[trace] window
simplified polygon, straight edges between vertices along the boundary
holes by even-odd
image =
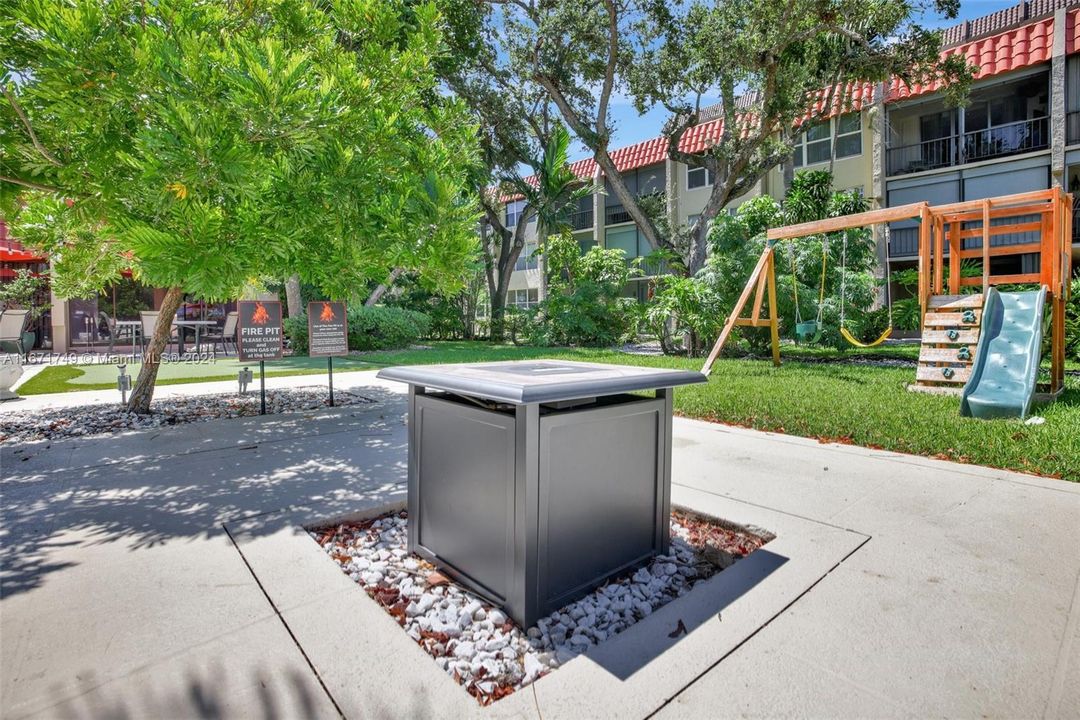
[[[537,247],[534,243],[526,243],[516,261],[514,270],[518,271],[534,269],[538,269],[538,258],[535,254]]]
[[[830,161],[832,154],[832,120],[824,120],[810,125],[797,139],[794,148],[793,159],[795,168]],[[857,111],[836,117],[836,158],[843,158],[862,154],[862,145],[861,118]]]
[[[831,154],[831,139],[830,135],[831,129],[829,121],[814,124],[805,132],[805,163],[809,165],[829,161]]]
[[[516,226],[524,208],[524,200],[517,200],[506,204],[506,226],[509,228]]]
[[[860,155],[862,151],[862,127],[859,113],[848,113],[837,118],[836,158],[842,158]]]
[[[714,178],[713,173],[705,168],[688,168],[687,173],[687,190],[711,186],[714,182]]]
[[[534,288],[528,289],[510,290],[507,294],[507,302],[510,306],[521,309],[528,309],[538,304],[538,290]]]

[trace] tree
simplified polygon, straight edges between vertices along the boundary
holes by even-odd
[[[570,169],[569,162],[570,135],[562,124],[556,122],[534,175],[526,181],[515,177],[505,180],[525,198],[526,206],[532,209],[537,221],[536,232],[542,252],[549,234],[562,233],[570,228],[569,217],[581,198],[589,196],[592,191],[590,186],[583,185]],[[545,283],[545,296],[547,276],[546,268],[542,268],[542,277]],[[541,260],[545,262],[541,251]]]
[[[79,296],[103,287],[129,268],[141,282],[167,289],[156,329],[132,393],[129,410],[147,412],[173,316],[186,292],[207,300],[233,299],[249,278],[297,276],[331,296],[347,298],[391,267],[417,268],[429,286],[452,290],[464,283],[468,258],[475,253],[475,203],[467,196],[468,179],[475,170],[475,129],[459,102],[439,96],[433,62],[444,49],[433,4],[340,0],[332,4],[301,0],[257,0],[239,5],[170,0],[134,5],[97,0],[50,3],[16,0],[7,6],[0,41],[4,48],[1,115],[6,131],[2,134],[4,207],[27,242],[47,250],[54,260],[53,285],[62,295]]]
[[[482,168],[473,178],[473,190],[485,218],[480,228],[482,254],[491,312],[490,338],[495,342],[504,339],[506,299],[511,276],[525,244],[526,227],[536,216],[536,208],[526,204],[515,226],[507,226],[503,212],[504,200],[516,195],[529,177],[535,175],[541,166],[544,148],[551,142],[553,130],[551,104],[542,88],[535,84],[512,77],[499,62],[497,28],[489,21],[491,6],[471,0],[445,0],[441,6],[448,21],[447,40],[450,50],[437,63],[440,78],[468,107],[479,128]]]
[[[839,331],[840,310],[842,303],[855,335],[863,335],[861,326],[875,299],[878,282],[873,271],[876,262],[875,247],[870,229],[862,228],[842,232],[810,236],[779,243],[775,251],[778,314],[782,334],[794,336],[797,319],[795,301],[797,292],[799,316],[803,321],[814,320],[820,311],[823,325],[820,342],[841,349],[847,346]],[[804,171],[796,174],[782,203],[769,196],[760,196],[741,204],[735,216],[721,216],[711,229],[709,237],[712,248],[705,268],[692,281],[706,286],[716,299],[711,304],[717,329],[742,291],[765,245],[765,232],[769,228],[862,212],[867,209],[867,200],[857,191],[833,191],[831,175],[826,171]],[[762,348],[768,344],[768,334],[740,328],[753,345]]]
[[[922,28],[912,19],[926,6],[906,0],[721,0],[671,5],[653,0],[515,0],[488,0],[500,8],[490,21],[500,29],[501,74],[541,85],[572,131],[590,149],[619,201],[655,248],[679,251],[690,276],[703,267],[706,255],[706,229],[728,202],[746,193],[764,174],[791,155],[793,137],[805,123],[844,108],[843,88],[849,82],[879,82],[896,74],[911,81],[940,77],[952,83],[951,95],[961,98],[972,76],[961,57],[939,62],[941,34]],[[615,92],[628,93],[640,112],[663,106],[669,115],[662,132],[668,143],[667,157],[695,168],[707,168],[714,180],[709,198],[695,226],[685,235],[663,229],[630,191],[610,154],[613,131],[609,110]],[[719,118],[708,147],[702,153],[685,153],[679,145],[687,132],[701,122],[702,99],[713,93],[719,94]],[[957,0],[933,0],[933,6],[950,18],[956,15]]]

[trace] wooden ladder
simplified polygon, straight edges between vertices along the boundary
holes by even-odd
[[[921,346],[915,385],[912,389],[929,392],[957,393],[970,377],[980,334],[984,297],[982,293],[963,295],[931,295],[923,321]]]

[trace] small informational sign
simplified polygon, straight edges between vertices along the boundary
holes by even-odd
[[[333,301],[317,301],[308,303],[308,323],[309,357],[321,356],[343,356],[348,354],[346,307],[345,302]]]
[[[238,317],[238,353],[240,362],[282,359],[283,353],[282,318],[282,310],[280,301],[258,300],[254,301],[237,301]]]

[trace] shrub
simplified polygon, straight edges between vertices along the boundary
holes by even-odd
[[[646,314],[649,329],[658,337],[665,354],[675,353],[675,338],[686,336],[689,341],[687,351],[691,356],[701,354],[704,342],[718,335],[725,319],[719,307],[719,299],[711,284],[699,279],[673,276],[663,276],[657,280],[657,288]]]
[[[853,229],[827,235],[815,235],[778,243],[774,253],[780,333],[793,337],[797,318],[806,321],[817,317],[822,278],[822,261],[825,254],[824,301],[820,307],[823,330],[820,343],[843,349],[846,345],[839,332],[841,287],[845,289],[844,319],[853,323],[873,305],[878,283],[872,272],[876,260],[875,247],[870,229]],[[867,209],[867,201],[856,191],[832,192],[830,175],[827,171],[798,172],[782,204],[768,196],[760,196],[741,204],[734,216],[719,215],[709,231],[710,257],[697,279],[711,286],[722,315],[730,312],[746,283],[765,245],[765,231],[771,227],[860,212]],[[736,332],[756,351],[768,346],[768,330],[740,327]],[[798,296],[799,312],[796,319],[795,304],[796,287]]]
[[[429,317],[424,313],[400,308],[379,306],[367,307],[362,305],[349,307],[347,314],[348,328],[348,345],[350,351],[382,350],[404,348],[429,334],[431,325]],[[307,322],[306,316],[285,319],[284,328],[294,352],[305,355],[308,351]]]
[[[637,300],[621,295],[633,272],[622,251],[594,247],[582,256],[577,241],[568,233],[549,236],[546,247],[548,278],[548,296],[540,305],[535,317],[537,321],[531,341],[540,344],[608,346],[626,340],[636,329],[637,314],[632,310]]]
[[[1072,279],[1071,290],[1071,296],[1066,306],[1065,337],[1066,355],[1080,361],[1080,277]]]

